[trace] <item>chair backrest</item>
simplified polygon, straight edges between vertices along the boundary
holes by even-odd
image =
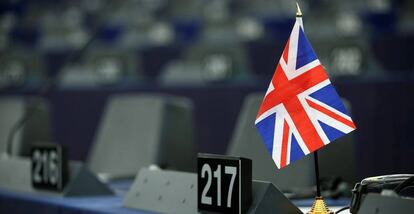
[[[250,72],[250,67],[248,64],[247,56],[244,47],[239,43],[234,41],[230,42],[221,41],[209,38],[204,38],[186,50],[182,59],[173,61],[166,66],[159,78],[159,81],[164,84],[174,84],[178,83],[193,84],[200,84],[233,80],[246,78]]]
[[[316,53],[323,66],[326,68],[326,71],[330,77],[356,76],[363,75],[374,70],[378,70],[375,62],[371,57],[369,53],[369,49],[368,45],[370,43],[362,36],[357,37],[344,37],[339,40],[336,38],[332,38],[316,39],[312,41]]]
[[[63,71],[62,79],[59,85],[64,87],[83,86],[88,86],[86,87],[105,85],[113,85],[125,83],[137,80],[141,77],[139,66],[139,59],[135,54],[130,51],[121,49],[97,48],[93,50],[88,51],[78,63],[66,66]]]
[[[95,48],[94,50],[90,50],[83,58],[83,63],[95,72],[102,74],[103,73],[101,70],[107,69],[108,65],[114,66],[109,63],[115,64],[119,71],[119,75],[124,78],[129,77],[127,78],[135,77],[140,74],[140,61],[138,56],[137,58],[135,51],[131,51],[126,49],[118,48]]]
[[[250,72],[250,67],[244,47],[238,42],[234,42],[218,41],[214,39],[204,39],[190,48],[186,53],[185,58],[186,62],[192,62],[196,63],[200,65],[205,76],[207,81],[218,81],[231,79],[239,77],[245,75]]]
[[[45,78],[44,65],[41,59],[41,54],[38,52],[29,52],[25,50],[16,49],[14,50],[2,53],[0,57],[0,88],[14,86],[12,87],[20,86],[26,83],[37,83]]]
[[[89,157],[88,163],[90,167],[95,173],[99,173],[104,176],[115,177],[134,176],[140,168],[149,166],[153,164],[163,168],[174,169],[188,171],[195,171],[195,151],[193,142],[192,105],[188,99],[176,97],[155,95],[118,95],[110,98],[105,110],[104,115],[97,133],[94,144]]]

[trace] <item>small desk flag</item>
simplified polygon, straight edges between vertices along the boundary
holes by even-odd
[[[305,35],[301,18],[298,17],[291,33],[259,110],[255,123],[257,129],[267,149],[278,168],[282,168],[308,154],[317,150],[338,138],[356,129],[356,127],[347,112],[337,93],[331,83],[323,67],[318,59]]]

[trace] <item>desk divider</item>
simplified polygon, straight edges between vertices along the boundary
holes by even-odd
[[[125,199],[123,206],[128,208],[151,211],[161,213],[198,213],[197,206],[197,174],[184,172],[160,170],[151,170],[144,168],[139,171]],[[263,181],[259,181],[253,180],[252,200],[252,204],[247,213],[267,213],[271,212],[276,213],[298,214],[303,213],[291,202],[271,183]]]
[[[22,192],[52,196],[66,197],[85,196],[112,195],[113,191],[99,180],[97,178],[93,173],[80,162],[69,162],[69,179],[65,187],[62,192],[39,190],[32,187],[31,178],[31,163],[30,159],[24,158],[13,157],[0,160],[0,188],[7,190]]]

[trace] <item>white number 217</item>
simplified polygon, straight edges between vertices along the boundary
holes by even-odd
[[[211,186],[212,178],[212,170],[209,164],[205,163],[202,167],[201,173],[201,177],[204,178],[207,176],[207,182],[202,192],[201,201],[202,204],[212,205],[212,198],[209,196],[207,196],[207,192],[208,192]],[[231,206],[232,193],[237,172],[237,168],[235,167],[229,166],[225,166],[224,173],[227,174],[231,175],[231,178],[228,190],[227,199],[227,207],[230,208]],[[217,206],[221,206],[221,165],[219,164],[217,168],[214,172],[214,176],[217,180]]]

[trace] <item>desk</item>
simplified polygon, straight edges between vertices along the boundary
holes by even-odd
[[[17,214],[24,213],[42,213],[77,214],[81,213],[86,214],[110,213],[117,214],[119,213],[124,214],[139,214],[152,213],[146,211],[129,209],[122,207],[123,200],[122,196],[85,197],[70,198],[50,197],[19,193],[2,190],[0,190],[0,213],[13,213]],[[314,199],[307,199],[305,200],[293,200],[293,203],[299,207],[302,212],[308,212]],[[335,211],[347,205],[349,201],[345,199],[342,199],[337,201],[327,200],[327,203],[330,208]],[[350,213],[345,211],[341,213]]]
[[[126,214],[139,214],[152,213],[150,212],[130,209],[122,207],[125,194],[131,184],[131,181],[112,184],[110,185],[118,193],[114,196],[86,197],[72,197],[68,198],[31,194],[16,192],[0,189],[0,213],[12,213],[16,214],[25,213],[77,214],[95,214],[102,213],[119,214],[117,213]],[[340,199],[336,200],[326,200],[327,204],[332,207],[332,210],[337,210],[349,204],[349,199]],[[308,211],[314,199],[305,199],[303,200],[293,200],[293,203],[303,211]]]

